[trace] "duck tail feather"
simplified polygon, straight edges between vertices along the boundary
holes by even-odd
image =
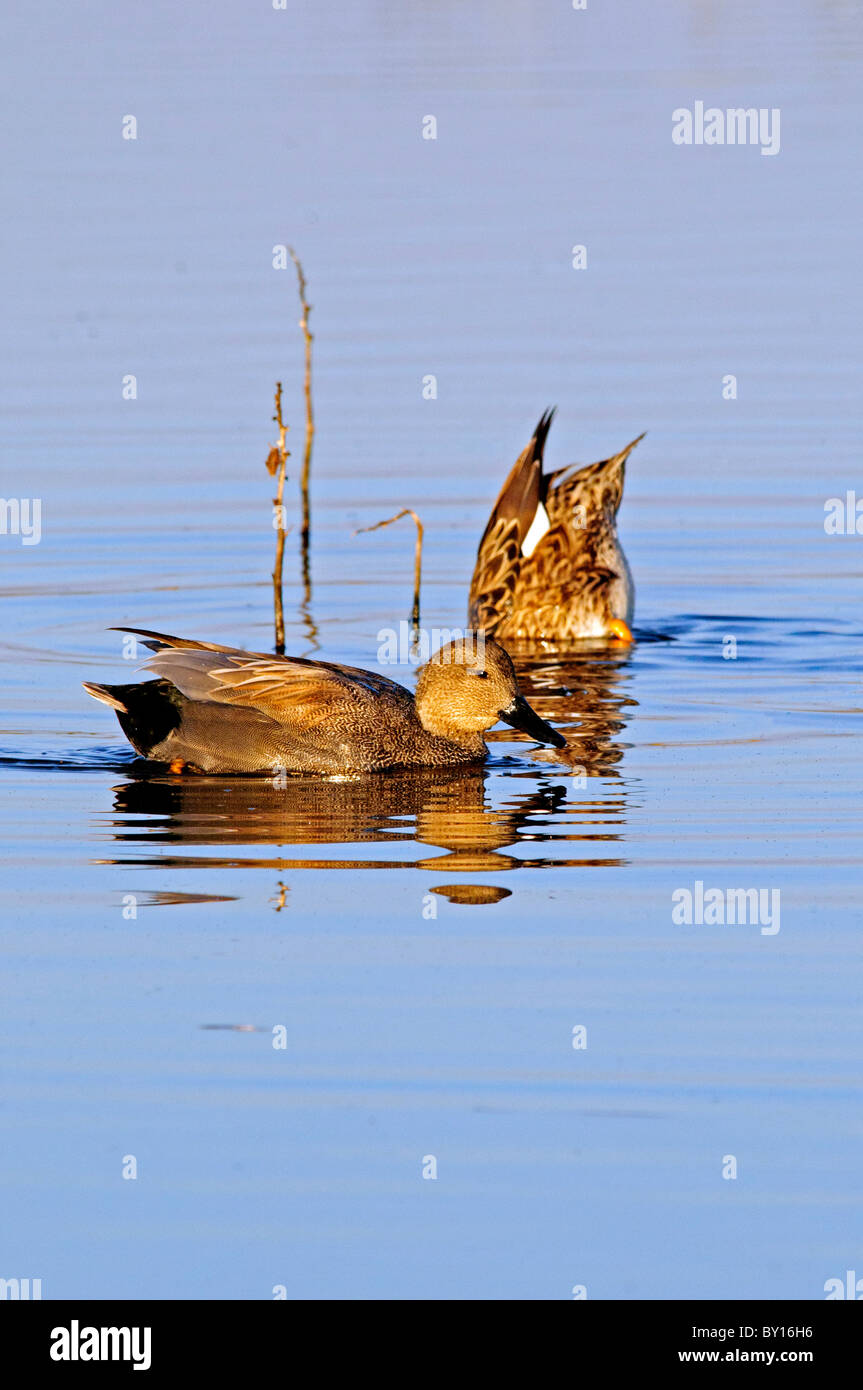
[[[111,688],[94,682],[85,681],[82,684],[87,693],[97,700],[108,705],[120,713],[128,713],[127,707],[116,695]]]
[[[232,653],[238,650],[233,647],[191,639],[186,639],[146,629],[141,629],[123,626],[115,626],[107,630],[123,632],[149,639],[141,644],[156,652],[168,649],[180,649]]]
[[[533,435],[534,447],[534,456],[542,461],[545,444],[550,427],[556,413],[557,407],[553,406],[543,412],[538,422]]]

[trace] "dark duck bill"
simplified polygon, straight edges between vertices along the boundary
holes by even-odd
[[[547,743],[559,748],[566,747],[566,739],[543,719],[539,717],[523,697],[519,694],[507,709],[499,711],[499,717],[504,722],[539,742]]]

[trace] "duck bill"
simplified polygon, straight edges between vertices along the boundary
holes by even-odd
[[[561,748],[566,746],[566,739],[538,715],[520,694],[508,708],[499,712],[500,719],[514,728],[525,733],[534,740]]]

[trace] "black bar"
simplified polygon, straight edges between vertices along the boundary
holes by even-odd
[[[401,1364],[400,1378],[412,1374],[403,1358],[405,1332],[414,1340],[420,1369],[427,1376],[438,1361],[443,1375],[465,1360],[444,1334],[454,1320],[468,1339],[471,1357],[481,1357],[486,1379],[498,1359],[508,1360],[515,1340],[523,1351],[544,1363],[559,1348],[576,1376],[590,1365],[600,1373],[659,1372],[713,1365],[733,1372],[742,1365],[761,1365],[765,1371],[792,1365],[823,1375],[856,1364],[861,1332],[860,1304],[843,1301],[575,1301],[545,1307],[543,1334],[553,1340],[536,1343],[506,1315],[506,1328],[490,1329],[485,1320],[499,1305],[483,1301],[389,1302],[48,1301],[6,1301],[0,1308],[4,1365],[15,1363],[19,1378],[46,1371],[57,1384],[70,1377],[131,1376],[134,1383],[184,1371],[213,1376],[217,1386],[235,1375],[248,1384],[260,1370],[293,1376],[312,1354],[315,1379],[342,1356],[361,1377]],[[80,1353],[104,1349],[106,1360],[83,1359]],[[352,1336],[354,1310],[359,1307],[362,1324]],[[527,1303],[530,1325],[542,1305]],[[53,1359],[51,1350],[71,1357],[76,1349],[80,1359]]]

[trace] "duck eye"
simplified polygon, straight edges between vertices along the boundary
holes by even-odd
[[[477,678],[484,679],[488,679],[488,673],[484,670],[480,670],[469,668],[469,674]]]

